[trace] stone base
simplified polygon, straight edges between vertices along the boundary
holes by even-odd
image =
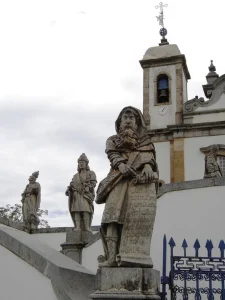
[[[66,242],[62,244],[61,245],[62,249],[60,252],[64,254],[74,260],[80,264],[82,263],[82,250],[85,246],[87,244],[92,240],[94,235],[92,232],[84,231],[73,231],[71,232],[67,232],[66,235]]]
[[[145,299],[160,300],[159,288],[160,284],[160,275],[159,271],[149,268],[109,268],[105,267],[98,270],[96,277],[97,277],[97,281],[96,292],[90,295],[91,298],[99,300],[101,299],[105,299],[109,300],[114,299],[134,299],[132,300]]]

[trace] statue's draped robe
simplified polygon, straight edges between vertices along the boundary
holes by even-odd
[[[154,145],[152,144],[149,136],[145,134],[138,140],[138,145],[135,150],[117,149],[116,145],[116,141],[119,137],[116,135],[109,138],[106,143],[106,152],[111,164],[111,169],[108,175],[99,185],[97,192],[97,196],[96,203],[105,203],[105,207],[101,223],[101,229],[103,245],[107,257],[107,247],[105,239],[107,224],[115,222],[121,225],[121,228],[125,226],[126,215],[129,207],[129,191],[131,188],[130,182],[134,179],[131,177],[123,177],[118,169],[118,165],[122,162],[132,167],[137,174],[141,174],[145,164],[149,164],[154,172],[158,173],[158,169],[156,161]],[[158,186],[158,182],[147,184],[152,197],[155,202],[154,214],[156,207],[156,193]],[[137,184],[137,186],[141,186],[141,184]],[[122,244],[122,240],[118,242]],[[154,219],[152,223],[154,223]]]
[[[73,212],[88,212],[92,215],[94,211],[93,200],[94,202],[95,193],[94,188],[97,182],[95,173],[91,170],[87,170],[84,177],[80,173],[76,173],[73,178],[70,184],[71,190],[72,190],[69,197],[69,209],[70,213]],[[88,188],[88,191],[85,191],[84,186],[85,184]]]
[[[41,192],[41,188],[39,183],[37,182],[33,183],[29,183],[26,187],[22,195],[23,195],[23,199],[24,199],[22,207],[23,219],[24,223],[25,222],[29,221],[31,215],[38,217],[37,216],[37,210],[38,210],[40,206]]]

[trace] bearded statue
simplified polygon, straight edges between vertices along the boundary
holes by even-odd
[[[148,267],[153,267],[150,255],[150,245],[156,211],[156,195],[158,187],[158,169],[156,159],[155,149],[147,132],[147,129],[141,111],[133,107],[127,106],[121,111],[115,123],[117,134],[109,137],[106,143],[106,153],[110,162],[111,168],[107,177],[100,182],[97,191],[96,203],[100,204],[105,203],[105,207],[102,218],[100,231],[105,255],[99,263],[99,267],[131,266]]]

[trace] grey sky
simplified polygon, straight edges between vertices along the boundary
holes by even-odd
[[[158,12],[155,8],[159,1],[141,0],[71,0],[63,1],[51,0],[2,1],[0,3],[0,116],[1,136],[0,161],[1,165],[0,178],[0,205],[19,202],[21,193],[26,186],[29,175],[36,170],[40,171],[39,181],[42,187],[42,208],[49,210],[50,226],[59,226],[72,225],[67,212],[67,199],[64,193],[66,188],[77,168],[77,158],[84,151],[89,158],[91,168],[96,172],[99,181],[108,173],[109,165],[104,151],[106,138],[114,133],[114,122],[121,109],[128,104],[142,109],[142,71],[139,61],[149,47],[158,45],[160,38],[158,33],[159,27],[156,18]],[[188,85],[189,100],[196,95],[203,96],[202,84],[206,83],[205,77],[207,73],[210,60],[213,59],[220,76],[224,73],[223,18],[225,6],[224,1],[216,0],[212,2],[200,0],[194,2],[179,0],[167,0],[168,6],[165,10],[165,26],[168,30],[168,42],[177,44],[182,53],[186,55],[187,63],[192,78]],[[95,205],[94,225],[100,223],[102,208]]]

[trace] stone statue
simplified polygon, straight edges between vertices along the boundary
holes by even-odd
[[[223,175],[222,170],[221,170],[216,158],[216,155],[212,152],[205,156],[205,171],[204,178],[222,177]]]
[[[100,182],[97,192],[96,203],[100,204],[105,203],[105,207],[101,223],[101,227],[100,231],[105,254],[105,262],[99,262],[99,267],[112,267],[116,266],[141,267],[153,267],[150,255],[150,245],[156,211],[156,195],[158,187],[158,170],[155,149],[147,133],[147,129],[141,111],[133,107],[127,106],[121,111],[115,124],[117,134],[109,137],[106,143],[106,153],[110,162],[111,169],[107,177]]]
[[[78,173],[75,174],[71,182],[66,191],[66,195],[69,197],[68,200],[69,209],[71,216],[72,220],[74,224],[75,231],[79,231],[82,230],[91,232],[91,224],[94,211],[94,207],[93,202],[95,197],[95,193],[94,189],[96,185],[97,181],[96,176],[94,172],[90,170],[89,165],[89,161],[84,153],[78,158]]]
[[[22,211],[23,219],[25,226],[25,228],[30,229],[35,229],[37,228],[39,223],[39,219],[37,215],[37,212],[40,206],[41,196],[41,188],[40,184],[36,181],[39,175],[39,171],[37,171],[32,174],[29,178],[29,183],[22,194],[22,201],[21,199],[22,205]]]

